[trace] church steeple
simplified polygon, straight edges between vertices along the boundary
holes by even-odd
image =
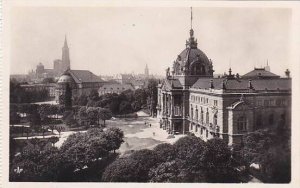
[[[69,50],[69,48],[67,42],[67,38],[65,34],[65,39],[63,48],[62,49],[62,71],[64,71],[71,68],[70,65]]]

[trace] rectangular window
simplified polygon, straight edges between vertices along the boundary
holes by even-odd
[[[275,102],[274,99],[272,99],[268,102],[271,103],[268,105],[272,106],[275,106]]]
[[[206,102],[208,105],[209,101],[208,98],[206,98]]]
[[[257,100],[257,106],[262,106],[262,101],[261,100]]]
[[[264,106],[269,106],[269,100],[264,100]]]
[[[278,99],[277,99],[276,102],[276,106],[281,106],[282,101],[281,103],[282,100]]]
[[[214,100],[214,106],[217,106],[218,105],[218,101],[216,100]]]

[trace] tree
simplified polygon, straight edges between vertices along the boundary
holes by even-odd
[[[10,112],[10,117],[9,122],[10,120],[10,125],[14,125],[20,123],[21,118],[19,114],[16,113],[18,112]]]
[[[130,158],[119,158],[108,166],[105,170],[102,176],[102,181],[107,182],[138,182],[138,177],[139,175],[137,170],[136,169],[137,164],[138,162]]]
[[[170,161],[164,162],[160,164],[155,168],[152,168],[149,172],[149,176],[150,182],[180,182],[179,173],[180,175],[180,168],[178,165],[177,161],[174,160]]]
[[[111,111],[105,108],[101,108],[100,110],[99,108],[99,118],[103,120],[104,121],[104,125],[105,125],[105,121],[111,119],[112,117],[112,115]]]
[[[160,160],[161,162],[165,162],[174,160],[176,156],[176,152],[174,146],[170,144],[166,143],[162,143],[162,144],[157,145],[153,150],[156,154]]]
[[[55,143],[59,141],[59,138],[55,136],[53,136],[49,138],[50,143],[51,141],[52,146],[55,146]]]
[[[132,113],[133,110],[130,102],[126,101],[122,101],[120,104],[119,111],[120,114],[125,114]]]
[[[80,124],[82,125],[86,123],[88,119],[87,108],[88,107],[83,106],[79,109],[78,114],[78,116]]]
[[[124,138],[124,134],[122,130],[118,128],[112,127],[113,128],[108,128],[104,133],[106,139],[107,139],[109,143],[108,147],[109,145],[109,150],[113,150],[115,154],[115,150],[119,148],[124,141],[123,138]]]
[[[73,102],[75,106],[76,105],[81,106],[86,106],[88,102],[88,97],[85,95],[84,94],[80,95],[80,96],[75,98]]]
[[[238,175],[235,170],[235,167],[231,158],[231,153],[230,149],[226,143],[222,140],[218,138],[214,138],[207,141],[206,145],[204,162],[206,166],[206,176],[207,182],[216,183],[216,182],[229,183],[238,182]]]
[[[181,138],[175,142],[173,146],[175,147],[176,155],[176,159],[181,172],[180,177],[180,181],[183,182],[204,182],[206,181],[205,176],[205,166],[204,162],[205,156],[206,143],[198,137],[192,136],[188,136]]]
[[[98,113],[99,113],[98,109],[95,107],[88,107],[86,110],[86,112],[88,119],[90,123],[90,125],[98,124],[98,118],[99,120],[98,116],[99,117]]]
[[[148,175],[150,169],[158,164],[158,160],[156,155],[155,154],[152,150],[142,149],[144,150],[139,150],[134,152],[129,156],[125,158],[120,158],[115,161],[106,168],[103,174],[102,179],[103,181],[116,182],[146,182],[149,180]]]
[[[243,139],[243,144],[239,153],[246,167],[249,167],[250,164],[255,163],[260,165],[260,171],[262,178],[264,182],[275,183],[286,183],[290,182],[291,176],[291,162],[290,139],[290,134],[288,130],[280,132],[279,134],[277,130],[267,129],[262,129],[256,131],[252,133],[247,134]]]
[[[64,101],[65,109],[70,110],[72,109],[72,89],[69,83],[67,83],[66,86],[65,92],[65,96]]]
[[[151,115],[151,116],[155,116],[153,115],[156,114],[157,98],[157,90],[158,80],[156,79],[149,79],[148,82],[147,92],[148,94],[148,107],[150,111]]]
[[[37,132],[41,127],[41,119],[39,113],[35,112],[29,115],[29,119],[30,127],[32,128]]]
[[[56,125],[55,128],[58,132],[59,134],[59,138],[61,136],[61,132],[65,129],[64,127],[60,125]]]

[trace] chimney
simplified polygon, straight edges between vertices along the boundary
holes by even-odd
[[[249,89],[253,89],[252,80],[250,79],[248,83],[248,87]]]
[[[287,78],[290,78],[290,73],[289,69],[286,69],[285,74]]]

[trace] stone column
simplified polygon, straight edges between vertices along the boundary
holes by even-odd
[[[174,114],[174,96],[172,95],[170,95],[171,99],[170,103],[171,107],[171,113],[170,114],[172,118]]]
[[[185,126],[186,112],[186,108],[185,107],[186,103],[185,98],[186,98],[186,94],[187,93],[183,92],[182,101],[182,114],[183,120],[182,124],[183,128],[182,131],[183,129],[183,134],[185,134],[186,130],[185,131]]]

